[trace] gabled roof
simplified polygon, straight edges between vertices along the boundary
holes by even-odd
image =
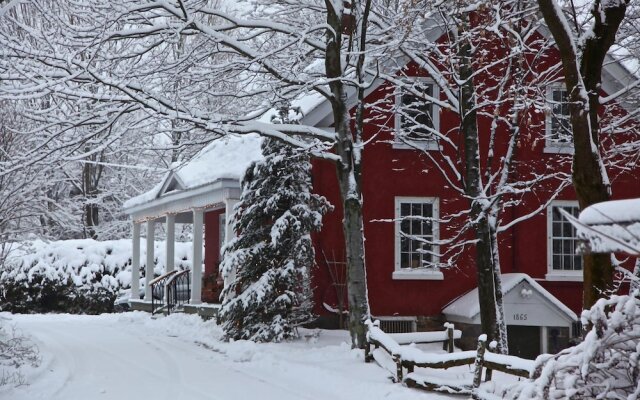
[[[509,273],[507,274],[501,274],[503,299],[505,299],[505,308],[507,305],[507,298],[510,293],[519,286],[520,283],[524,282],[547,303],[548,308],[554,309],[567,320],[573,321],[577,321],[577,317],[575,313],[528,275],[523,273]],[[478,299],[478,289],[475,288],[454,300],[444,307],[443,314],[452,321],[469,322],[479,321],[480,305]]]
[[[262,138],[255,134],[247,134],[245,135],[230,135],[214,140],[189,161],[179,165],[167,172],[159,184],[149,191],[126,201],[123,206],[126,211],[145,203],[149,203],[166,196],[170,196],[190,190],[224,179],[231,179],[240,182],[247,168],[252,162],[262,159],[261,146]]]

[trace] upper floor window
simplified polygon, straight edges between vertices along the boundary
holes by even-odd
[[[582,257],[575,252],[579,241],[576,234],[576,230],[570,222],[559,212],[561,208],[577,218],[579,214],[579,208],[576,202],[572,201],[556,201],[547,209],[548,227],[548,273],[546,278],[549,280],[582,280]]]
[[[438,217],[439,211],[437,198],[424,197],[426,198],[397,197],[395,207],[395,221],[396,242],[394,279],[442,279],[443,275],[436,267],[438,260],[438,250],[437,242],[439,234]]]
[[[439,128],[439,109],[432,99],[437,99],[439,95],[439,90],[433,81],[425,78],[416,78],[409,82],[410,86],[399,88],[396,98],[396,107],[397,111],[395,121],[396,129],[394,147],[399,148],[413,148],[431,150],[438,149],[437,134]]]
[[[547,101],[549,105],[549,112],[547,116],[545,125],[546,129],[545,136],[545,152],[568,153],[573,153],[572,130],[570,120],[568,92],[563,87],[557,86],[552,86],[547,89]]]

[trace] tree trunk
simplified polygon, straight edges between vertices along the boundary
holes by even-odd
[[[84,211],[84,217],[85,237],[97,239],[95,228],[98,224],[99,211],[97,205],[94,203],[95,199],[96,191],[94,187],[93,177],[92,164],[88,162],[84,164],[83,171],[83,186],[85,198],[83,207]]]
[[[496,338],[498,345],[498,351],[502,354],[509,354],[508,344],[507,329],[505,319],[503,298],[501,278],[500,261],[499,257],[498,236],[495,224],[491,224],[490,235],[491,233],[491,247],[493,258],[494,285],[496,317]]]
[[[477,118],[474,82],[473,84],[472,47],[468,38],[460,38],[458,44],[459,73],[462,84],[459,95],[461,124],[460,129],[464,142],[465,186],[465,193],[471,201],[471,217],[475,229],[476,241],[476,263],[481,324],[482,332],[488,336],[489,342],[499,339],[498,326],[495,279],[494,254],[492,247],[492,236],[490,222],[487,214],[489,210],[487,199],[483,199]],[[469,25],[468,15],[463,13],[460,18],[458,26],[462,35]]]
[[[568,25],[557,4],[552,0],[538,0],[540,10],[558,46],[564,74],[565,83],[570,103],[569,108],[573,136],[574,150],[572,177],[573,183],[581,209],[610,198],[610,185],[599,150],[599,101],[602,69],[605,57],[609,49],[614,42],[616,33],[626,13],[627,1],[609,2],[602,4],[600,0],[595,1],[591,12],[594,18],[593,34],[586,36],[579,66],[577,53],[578,45],[572,32],[567,30]],[[584,254],[583,259],[584,279],[583,308],[588,309],[601,297],[613,290],[613,274],[614,270],[609,254]]]
[[[361,172],[360,158],[356,156],[353,145],[354,139],[351,129],[350,118],[345,87],[341,80],[343,74],[341,48],[341,16],[336,13],[331,2],[326,0],[327,21],[334,31],[327,34],[327,43],[325,61],[326,76],[331,80],[329,84],[332,95],[331,101],[334,118],[334,123],[337,139],[335,150],[341,161],[336,164],[337,174],[343,206],[344,217],[343,226],[347,264],[347,284],[349,308],[349,327],[353,348],[364,348],[366,343],[366,332],[364,321],[370,316],[367,295],[365,262],[364,253],[364,235],[362,211]]]

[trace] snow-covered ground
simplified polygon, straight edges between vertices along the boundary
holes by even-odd
[[[14,325],[33,338],[43,359],[40,367],[23,370],[29,383],[25,386],[0,388],[0,399],[24,400],[161,399],[181,400],[204,399],[234,400],[255,399],[267,400],[382,399],[448,399],[452,397],[411,389],[392,383],[387,372],[375,363],[364,364],[362,351],[351,350],[347,333],[343,331],[320,331],[316,338],[313,331],[304,331],[306,337],[296,342],[276,344],[258,344],[243,341],[228,343],[220,341],[221,329],[212,322],[204,322],[198,317],[180,314],[152,319],[147,313],[131,313],[94,316],[70,315],[24,315],[0,314],[0,323]]]

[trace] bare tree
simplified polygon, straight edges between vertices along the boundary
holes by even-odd
[[[0,70],[5,84],[0,93],[33,96],[46,92],[61,102],[91,101],[91,112],[68,113],[60,119],[60,107],[46,120],[52,135],[59,138],[65,130],[91,126],[87,133],[71,142],[80,145],[120,119],[140,112],[186,130],[207,135],[211,139],[224,134],[257,132],[306,149],[312,154],[335,162],[345,218],[344,232],[349,270],[350,328],[354,347],[362,347],[365,341],[364,321],[369,314],[366,290],[362,212],[361,163],[364,96],[368,84],[365,70],[368,21],[372,1],[318,1],[308,0],[293,4],[286,1],[230,5],[232,13],[210,1],[173,2],[125,1],[108,2],[94,0],[81,4],[41,0],[27,4],[28,14],[18,11],[5,14],[3,20],[15,26],[15,31],[0,35],[0,41],[7,50]],[[331,133],[310,126],[286,124],[275,126],[255,119],[269,110],[276,100],[296,101],[310,92],[331,102],[335,132]],[[56,14],[74,15],[73,24],[61,24]],[[353,93],[358,100],[353,118],[347,99]],[[21,35],[28,36],[29,47],[20,46],[15,38]],[[28,29],[38,19],[39,30]],[[49,39],[54,32],[59,39],[52,43]]]
[[[584,31],[570,22],[557,0],[538,0],[540,10],[559,50],[563,69],[564,81],[569,99],[570,120],[572,129],[574,150],[572,174],[573,182],[581,209],[599,202],[609,200],[611,193],[610,181],[601,155],[600,124],[602,70],[607,54],[616,41],[616,34],[624,19],[629,0],[605,1],[596,0],[591,3],[591,26]],[[583,308],[588,309],[601,297],[612,290],[614,270],[609,254],[584,254],[583,259],[584,283]]]

